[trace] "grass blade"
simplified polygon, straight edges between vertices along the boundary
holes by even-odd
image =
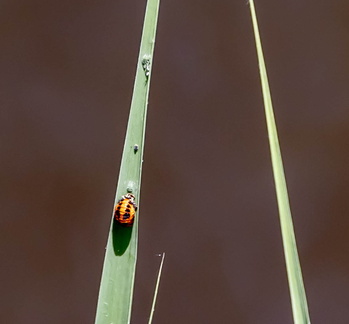
[[[132,192],[139,203],[143,155],[146,116],[152,64],[159,4],[159,0],[148,0],[147,5],[140,48],[130,112],[116,193],[115,204],[126,192]],[[133,227],[123,227],[112,220],[109,233],[100,287],[95,324],[119,324],[130,323],[137,250],[139,209]]]
[[[158,291],[161,275],[164,261],[165,255],[165,251],[162,255],[162,259],[161,262],[159,269],[156,285],[153,298],[152,306],[150,315],[148,324],[150,324],[152,323],[153,315],[155,310],[155,306],[157,298]]]
[[[250,7],[255,38],[262,88],[265,110],[273,170],[280,218],[282,236],[290,291],[294,323],[299,324],[309,324],[310,320],[305,292],[295,238],[294,230],[288,196],[281,154],[272,104],[266,69],[263,54],[254,4],[254,0],[250,0]]]

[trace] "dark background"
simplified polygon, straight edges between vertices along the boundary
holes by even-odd
[[[245,0],[213,1],[163,0],[161,4],[149,103],[141,201],[139,250],[132,320],[133,324],[147,323],[161,252],[167,254],[153,323],[170,324],[185,323],[292,324],[292,318],[258,70],[249,9]],[[0,3],[0,28],[1,234],[1,282],[0,323],[68,323],[93,323],[108,231],[132,92],[145,6],[145,1],[93,0],[5,0]],[[255,1],[257,10],[283,155],[297,239],[312,323],[349,323],[348,191],[349,85],[349,6],[346,0]]]

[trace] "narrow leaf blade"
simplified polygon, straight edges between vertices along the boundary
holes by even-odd
[[[115,204],[127,192],[134,194],[138,204],[140,197],[140,192],[146,117],[154,47],[159,6],[159,0],[148,0],[147,5],[140,48],[130,112],[122,158],[115,200]],[[95,323],[100,324],[113,324],[130,323],[134,281],[137,255],[138,227],[139,211],[138,209],[133,227],[124,227],[112,220],[109,233],[101,281]]]
[[[273,171],[276,189],[281,228],[288,279],[290,291],[294,323],[299,324],[309,324],[310,320],[305,292],[297,249],[290,207],[283,165],[275,120],[273,110],[271,97],[262,48],[254,5],[254,1],[250,0],[250,7],[255,38],[262,88],[265,110],[269,140],[271,155]]]
[[[153,317],[155,309],[156,302],[157,298],[160,281],[163,266],[165,257],[165,252],[163,252],[158,274],[157,278],[156,285],[154,293],[153,300],[152,304],[151,311],[148,324],[151,324],[152,322]]]

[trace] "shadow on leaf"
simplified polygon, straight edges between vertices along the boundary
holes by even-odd
[[[120,224],[116,221],[114,219],[113,224],[112,233],[112,237],[114,253],[115,255],[119,256],[123,255],[127,248],[130,242],[133,227],[126,227]]]

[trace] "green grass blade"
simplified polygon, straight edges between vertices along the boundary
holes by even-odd
[[[253,0],[250,0],[250,6],[258,58],[265,110],[273,170],[280,218],[282,236],[290,291],[294,323],[301,324],[310,323],[310,319],[299,259],[297,249],[292,219],[287,190],[281,154],[273,110],[266,69],[262,50],[254,4]]]
[[[157,298],[158,290],[161,276],[162,272],[163,265],[165,256],[165,251],[162,255],[162,258],[161,263],[159,269],[156,285],[153,298],[152,306],[150,315],[148,324],[149,323],[150,324],[152,323],[153,315],[155,310],[155,306]]]
[[[159,0],[148,0],[144,23],[133,93],[130,112],[116,194],[115,203],[127,192],[132,192],[136,197],[136,202],[139,203],[143,155],[145,128],[147,107],[154,47],[159,4]],[[95,323],[100,324],[123,324],[130,323],[131,310],[137,253],[138,227],[139,209],[133,227],[123,227],[112,220],[107,245],[101,281]]]

